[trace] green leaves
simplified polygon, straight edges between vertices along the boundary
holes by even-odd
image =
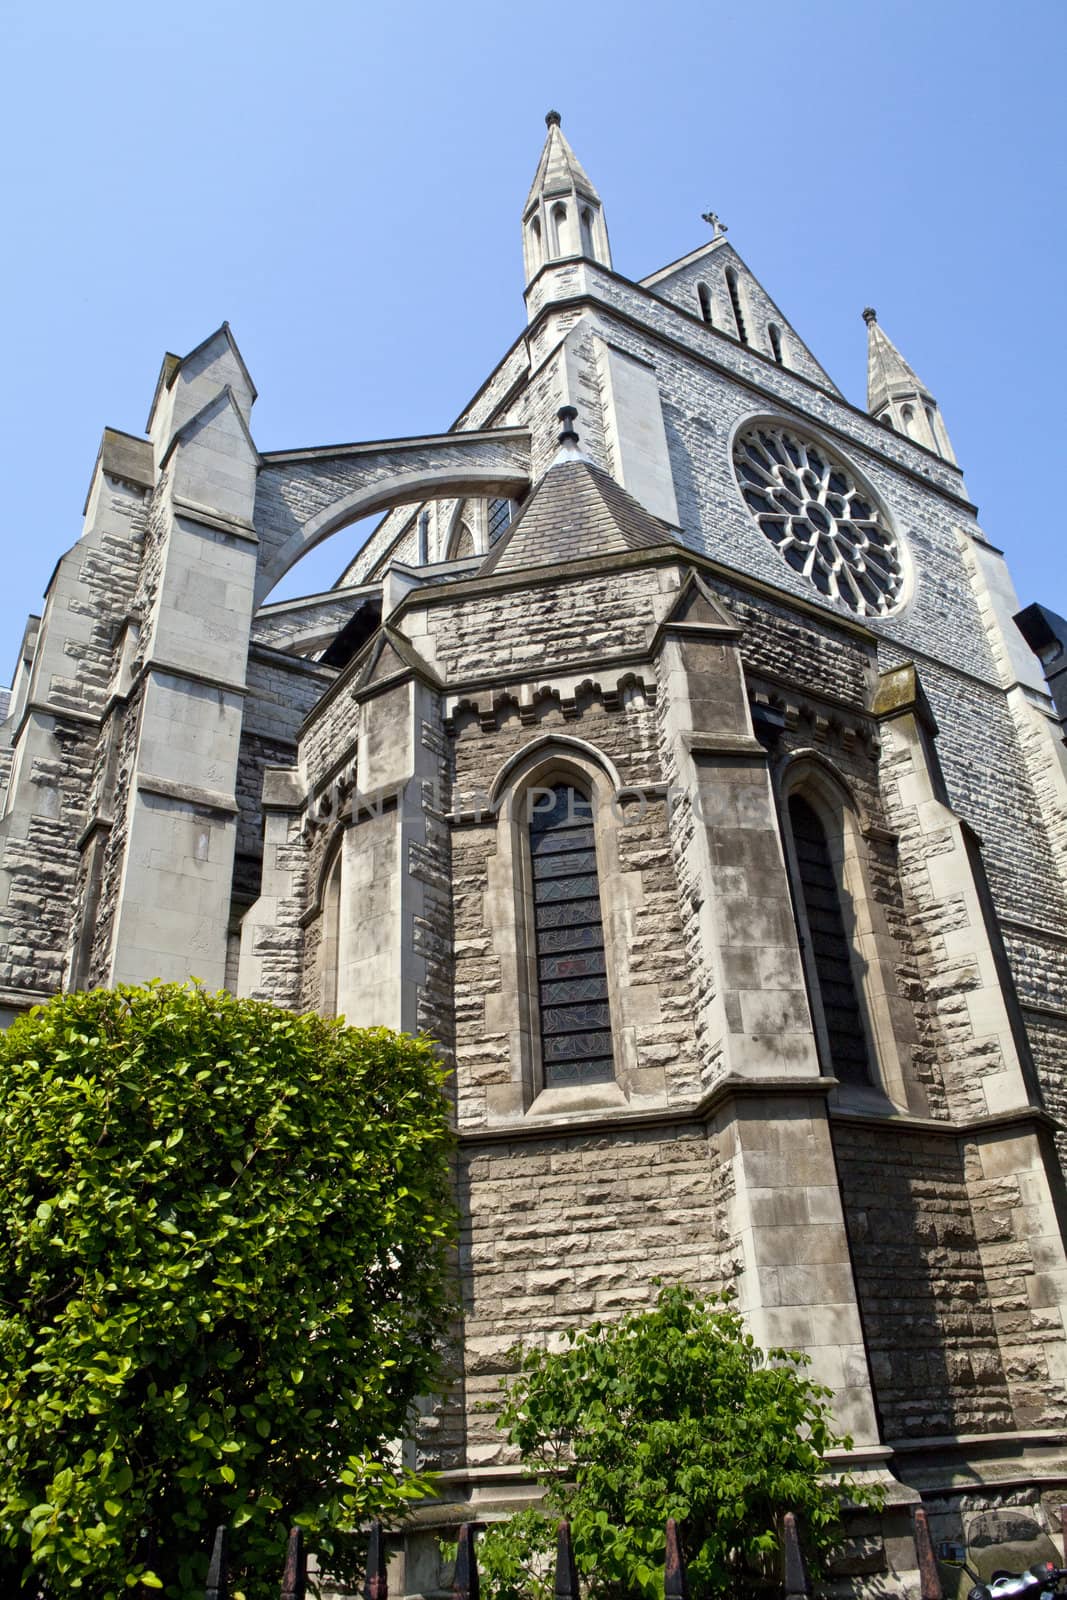
[[[65,996],[19,1020],[0,1040],[0,1470],[0,1592],[30,1580],[92,1600],[155,1585],[175,1600],[201,1590],[212,1526],[226,1520],[236,1528],[235,1559],[276,1575],[285,1526],[299,1518],[313,1547],[328,1549],[330,1529],[403,1504],[410,1480],[380,1466],[381,1442],[404,1433],[411,1399],[434,1384],[441,1330],[448,1311],[444,1262],[452,1231],[442,1074],[428,1043],[175,986]]]
[[[570,1517],[576,1562],[590,1595],[608,1600],[619,1594],[662,1597],[666,1519],[680,1519],[693,1597],[736,1591],[743,1575],[764,1575],[777,1554],[779,1517],[786,1508],[796,1512],[813,1565],[835,1544],[841,1488],[862,1504],[877,1498],[848,1480],[835,1488],[823,1475],[822,1452],[851,1442],[833,1432],[827,1409],[828,1391],[804,1376],[805,1357],[793,1352],[759,1350],[726,1298],[702,1301],[685,1287],[662,1288],[653,1310],[571,1334],[563,1350],[514,1352],[519,1374],[507,1389],[498,1422],[545,1488],[543,1507],[489,1528],[481,1543],[481,1565],[493,1600],[547,1596],[551,1589],[551,1553],[555,1518]]]

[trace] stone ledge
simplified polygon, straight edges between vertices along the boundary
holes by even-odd
[[[459,1145],[495,1144],[573,1136],[581,1137],[678,1125],[706,1123],[721,1106],[735,1100],[750,1098],[787,1098],[799,1096],[825,1099],[838,1084],[836,1078],[787,1077],[752,1079],[731,1076],[719,1083],[698,1100],[687,1105],[663,1106],[637,1111],[604,1112],[566,1117],[546,1117],[457,1130]]]
[[[141,664],[126,693],[126,698],[132,697],[133,692],[151,672],[173,677],[209,688],[245,698],[252,692],[245,684],[223,679],[201,672],[196,669],[171,663],[156,656],[150,656]]]
[[[899,1112],[883,1113],[831,1105],[828,1110],[832,1121],[845,1122],[899,1132],[927,1134],[948,1138],[966,1137],[1018,1126],[1035,1125],[1057,1132],[1064,1129],[1064,1123],[1043,1107],[1033,1105],[952,1121],[907,1115]]]
[[[259,544],[260,540],[252,523],[241,519],[228,518],[212,508],[172,495],[171,504],[173,515],[196,523],[248,543]]]
[[[757,739],[743,735],[712,734],[695,731],[682,733],[681,742],[692,756],[724,756],[740,758],[758,758],[765,763],[768,759],[767,749]]]
[[[239,809],[233,796],[151,775],[138,773],[135,780],[138,791],[200,808],[212,810],[230,816],[236,816]]]
[[[21,990],[9,988],[0,988],[0,1006],[6,1005],[21,1009],[25,1009],[40,1004],[47,1004],[59,991],[49,991]]]
[[[89,821],[76,840],[76,847],[81,853],[97,831],[109,832],[114,824],[114,818],[104,813],[98,813]]]

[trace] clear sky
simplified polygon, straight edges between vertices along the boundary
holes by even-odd
[[[936,395],[989,536],[1007,550],[1023,604],[1037,598],[1067,614],[1059,493],[1063,336],[1065,0],[700,0],[489,3],[186,0],[182,5],[9,0],[0,17],[4,179],[2,461],[4,580],[0,594],[0,677],[10,672],[26,612],[37,609],[54,561],[73,541],[103,425],[141,432],[164,350],[184,353],[228,318],[260,392],[252,428],[262,450],[439,431],[450,423],[524,324],[519,216],[552,107],[603,198],[617,270],[639,278],[707,239],[700,213],[712,207],[729,224],[729,238],[851,400],[864,403],[866,303]],[[296,568],[288,592],[319,588],[339,574],[363,530],[348,529]]]

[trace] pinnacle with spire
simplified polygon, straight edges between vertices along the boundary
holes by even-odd
[[[862,313],[868,329],[868,386],[867,409],[872,416],[955,464],[956,460],[936,400],[878,323],[875,309],[867,306]]]
[[[611,267],[610,248],[600,197],[562,131],[560,112],[551,109],[546,115],[547,134],[534,179],[523,210],[523,238],[527,285],[543,267],[554,261],[580,257]]]

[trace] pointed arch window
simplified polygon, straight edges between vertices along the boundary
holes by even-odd
[[[322,914],[321,943],[319,955],[319,1013],[325,1017],[337,1016],[339,980],[342,852],[339,848],[326,878],[322,898]]]
[[[567,206],[561,200],[552,207],[551,214],[554,253],[557,257],[575,254],[572,221]]]
[[[448,560],[456,560],[475,555],[476,549],[473,535],[469,526],[465,521],[460,521],[453,535],[448,556]]]
[[[748,343],[748,336],[743,311],[739,279],[736,270],[731,267],[726,269],[725,275],[738,337],[742,343]]]
[[[493,498],[488,501],[487,510],[487,539],[489,548],[492,548],[509,527],[512,520],[512,502],[505,498]]]
[[[774,360],[780,365],[784,364],[780,331],[776,324],[770,323],[768,327],[768,334]]]
[[[594,234],[594,220],[591,208],[583,207],[580,213],[581,242],[582,254],[591,257],[595,257]]]
[[[872,1081],[871,1059],[860,999],[853,970],[851,942],[846,931],[840,889],[828,835],[819,814],[802,793],[792,793],[787,804],[796,865],[797,886],[804,913],[806,955],[809,981],[821,1025],[817,1028],[829,1071],[844,1083],[868,1084]]]
[[[592,801],[574,783],[562,781],[531,793],[529,831],[533,911],[533,955],[536,966],[538,1013],[544,1087],[553,1088],[613,1080],[615,1069]]]
[[[698,300],[702,319],[708,326],[713,326],[713,310],[710,289],[706,283],[700,282],[698,286]]]

